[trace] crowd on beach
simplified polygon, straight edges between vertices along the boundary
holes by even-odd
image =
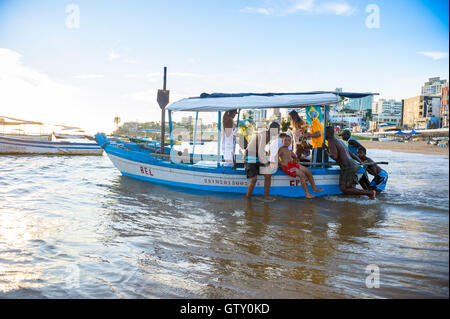
[[[283,172],[292,177],[299,178],[307,199],[316,197],[307,189],[307,180],[310,184],[313,193],[321,193],[324,189],[316,186],[310,167],[330,167],[330,165],[340,165],[339,188],[344,195],[364,195],[374,200],[377,194],[385,190],[388,177],[387,172],[367,157],[367,150],[351,135],[350,131],[344,130],[340,135],[341,139],[336,138],[334,127],[328,126],[325,130],[325,140],[323,135],[324,125],[320,120],[317,113],[311,115],[311,122],[309,126],[294,109],[289,114],[290,128],[285,132],[281,132],[281,126],[279,122],[275,121],[270,124],[269,128],[257,133],[250,137],[246,144],[245,153],[245,169],[248,181],[249,180],[246,197],[251,198],[259,174],[264,176],[264,200],[270,200],[269,195],[272,175],[280,168]],[[234,152],[236,140],[236,134],[234,118],[237,114],[237,110],[226,111],[223,118],[222,150],[226,167],[235,165],[234,160]],[[358,178],[357,172],[361,165],[365,168],[362,178]],[[374,179],[370,182],[368,175],[372,175]],[[265,150],[269,144],[269,151]],[[330,158],[335,162],[331,164]],[[362,188],[357,188],[358,183]]]

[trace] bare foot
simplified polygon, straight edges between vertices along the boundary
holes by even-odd
[[[315,198],[316,197],[310,194],[311,193],[307,193],[306,192],[305,197],[309,199]]]
[[[371,195],[369,195],[369,197],[371,200],[375,200],[376,198],[376,192],[377,191],[373,190]]]
[[[313,192],[321,192],[325,189],[323,188],[319,188],[315,187],[314,189],[313,187]]]
[[[266,203],[275,201],[277,199],[268,197],[266,198],[257,198],[264,202],[266,202]]]

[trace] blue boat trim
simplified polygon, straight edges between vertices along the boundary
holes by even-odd
[[[169,186],[213,192],[234,193],[246,194],[247,186],[236,186],[232,187],[203,185],[169,181],[150,177],[137,175],[125,172],[121,172],[122,175],[132,178],[148,182]],[[273,196],[296,197],[304,197],[305,194],[301,186],[287,186],[285,187],[281,187],[271,188],[269,195]],[[319,185],[324,188],[324,191],[319,193],[313,193],[311,186],[308,186],[308,190],[317,197],[321,196],[341,194],[340,193],[339,185]],[[264,195],[264,186],[256,186],[253,191],[253,195]]]

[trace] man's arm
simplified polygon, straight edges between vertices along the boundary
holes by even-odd
[[[310,133],[308,133],[304,134],[308,137],[317,138],[315,137],[320,137],[322,134],[320,130],[312,134]]]
[[[360,147],[364,148],[360,143],[354,140],[350,140],[349,139],[348,144],[357,148],[361,148]]]
[[[359,162],[362,162],[362,160],[357,156],[351,152],[349,151],[350,156],[354,159]]]

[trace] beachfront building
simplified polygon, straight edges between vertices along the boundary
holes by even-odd
[[[448,116],[449,110],[449,85],[447,84],[446,86],[442,88],[441,103],[441,126],[444,127],[449,127],[449,120]]]
[[[402,102],[391,99],[388,100],[384,99],[379,99],[378,101],[374,101],[372,107],[372,119],[379,124],[384,123],[388,124],[399,125],[401,121]]]
[[[356,126],[361,126],[362,124],[362,117],[360,114],[356,113],[351,113],[341,112],[333,110],[330,110],[329,114],[329,118],[330,122],[341,129],[352,128]]]
[[[448,84],[447,80],[441,80],[440,77],[435,77],[433,78],[429,78],[429,81],[427,82],[422,86],[422,90],[421,95],[426,96],[440,97],[442,94],[442,90],[446,85],[448,88]]]
[[[441,99],[440,97],[426,96],[421,95],[403,100],[402,122],[403,126],[408,128],[425,129],[439,128],[441,125],[440,121]]]

